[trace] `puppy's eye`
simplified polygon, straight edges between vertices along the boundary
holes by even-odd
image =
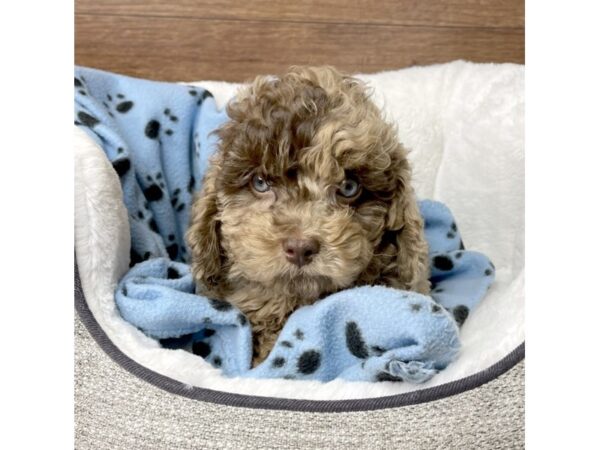
[[[337,194],[340,196],[347,199],[351,199],[355,197],[359,194],[361,187],[359,183],[355,180],[348,178],[343,181],[338,188]]]
[[[258,175],[254,175],[253,179],[252,177],[251,185],[254,190],[259,193],[264,193],[270,190],[270,186],[266,180],[262,176]]]

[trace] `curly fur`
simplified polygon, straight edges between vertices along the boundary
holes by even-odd
[[[410,181],[411,173],[405,150],[398,140],[396,129],[384,120],[380,111],[369,98],[369,92],[361,82],[330,67],[295,67],[281,77],[260,77],[238,94],[237,100],[228,105],[229,121],[219,130],[220,144],[192,207],[191,222],[187,237],[192,253],[192,271],[202,294],[232,302],[248,316],[254,332],[254,364],[262,361],[269,353],[287,317],[296,309],[338,290],[364,284],[380,284],[425,293],[429,291],[427,250],[422,221]],[[318,239],[321,248],[310,264],[299,267],[288,262],[282,249],[282,240],[291,237]],[[340,182],[351,177],[360,183],[362,190],[358,197],[350,201],[337,195]],[[264,194],[252,189],[251,180],[257,174],[269,181],[271,189]]]

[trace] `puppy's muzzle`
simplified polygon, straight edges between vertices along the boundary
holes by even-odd
[[[315,239],[305,239],[289,238],[283,240],[282,245],[285,256],[288,261],[300,267],[310,263],[315,255],[320,251],[320,243]]]

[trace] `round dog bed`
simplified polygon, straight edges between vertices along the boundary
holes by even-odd
[[[425,384],[332,382],[227,378],[199,357],[181,350],[167,350],[122,319],[114,303],[114,288],[129,266],[129,226],[118,178],[102,150],[82,130],[75,130],[76,194],[75,204],[76,290],[76,432],[78,447],[109,448],[228,446],[236,448],[267,447],[279,448],[368,446],[372,447],[403,446],[410,448],[487,446],[499,449],[523,445],[523,362],[524,352],[523,291],[523,67],[514,65],[481,65],[459,62],[449,64],[360,76],[374,88],[374,99],[398,126],[400,139],[411,151],[415,187],[419,197],[440,200],[449,206],[459,223],[466,247],[487,254],[496,265],[496,283],[461,329],[462,353],[458,360]],[[221,107],[234,95],[237,85],[202,81]]]

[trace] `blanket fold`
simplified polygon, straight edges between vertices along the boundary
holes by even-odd
[[[294,312],[288,320],[271,354],[260,366],[250,370],[252,340],[251,329],[245,316],[230,303],[196,295],[184,237],[192,195],[199,186],[217,141],[213,131],[227,119],[225,112],[218,110],[210,93],[198,87],[136,79],[86,68],[77,68],[75,75],[75,123],[86,130],[103,149],[120,178],[131,227],[131,268],[118,285],[114,298],[123,318],[168,348],[185,348],[200,356],[229,376],[329,380],[340,378],[357,381],[425,382],[453,361],[459,352],[458,330],[493,282],[495,269],[485,255],[465,249],[456,223],[450,211],[441,203],[427,200],[418,202],[425,221],[425,234],[430,246],[432,297],[378,286],[365,286],[344,290]]]

